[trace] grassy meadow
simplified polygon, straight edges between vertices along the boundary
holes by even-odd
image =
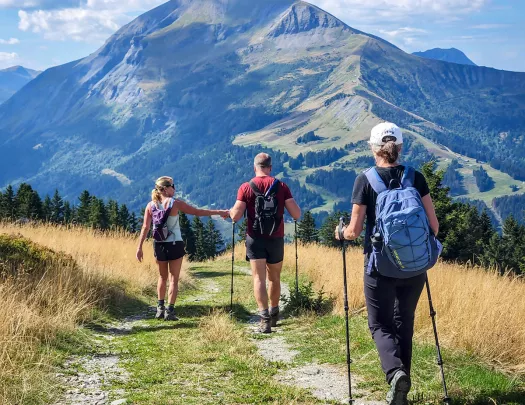
[[[135,313],[154,303],[157,274],[150,243],[144,244],[145,262],[135,261],[136,236],[117,233],[102,234],[85,229],[50,226],[17,226],[2,224],[0,228],[0,276],[0,305],[4,310],[0,316],[0,404],[51,404],[61,390],[54,376],[58,366],[71,354],[94,352],[90,338],[94,326]],[[264,361],[257,353],[243,325],[254,308],[250,276],[235,270],[235,321],[222,312],[229,303],[230,252],[213,262],[186,264],[182,273],[178,306],[181,322],[170,325],[147,319],[145,326],[111,341],[111,350],[121,354],[124,366],[133,375],[130,380],[115,387],[130,393],[129,399],[136,404],[184,403],[263,404],[321,403],[301,390],[280,385],[270,378],[290,365]],[[429,274],[449,386],[457,404],[523,404],[525,395],[525,300],[523,280],[500,277],[493,273],[457,265],[439,263]],[[342,312],[342,269],[341,250],[312,246],[299,246],[299,269],[301,282],[312,281],[317,290],[322,289],[335,298],[334,313],[320,317],[309,315],[283,321],[286,339],[299,353],[295,365],[315,361],[344,366],[344,331],[340,316]],[[374,346],[367,329],[362,285],[363,261],[359,248],[347,251],[348,275],[354,369],[363,380],[361,384],[373,398],[382,398],[385,387]],[[416,318],[415,368],[420,371],[413,379],[422,395],[440,395],[440,388],[427,301],[423,294]],[[295,250],[291,245],[286,248],[284,280],[292,286],[295,267]],[[243,245],[236,245],[236,269],[246,266]],[[16,260],[29,256],[33,260],[22,266]],[[12,277],[14,264],[20,276]]]

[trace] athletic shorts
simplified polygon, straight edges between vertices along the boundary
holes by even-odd
[[[162,262],[176,260],[182,258],[185,254],[185,247],[184,242],[180,241],[175,242],[158,242],[154,241],[154,255],[157,260]]]
[[[283,261],[284,255],[284,238],[253,238],[246,234],[246,260],[266,259],[268,264],[275,264]]]

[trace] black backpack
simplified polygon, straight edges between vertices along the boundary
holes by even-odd
[[[278,201],[276,197],[280,187],[280,182],[276,179],[266,193],[262,193],[252,180],[249,184],[256,197],[255,198],[255,219],[253,223],[253,231],[257,234],[266,236],[270,236],[278,229],[282,219],[278,214]]]

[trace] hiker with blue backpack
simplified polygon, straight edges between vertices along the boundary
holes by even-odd
[[[265,153],[259,153],[254,160],[254,167],[255,177],[240,186],[237,195],[237,200],[234,206],[230,211],[230,215],[234,223],[238,221],[247,213],[246,246],[246,260],[250,262],[253,279],[254,294],[257,302],[260,317],[259,332],[264,333],[271,333],[271,327],[277,326],[279,315],[279,301],[281,293],[280,278],[284,255],[284,214],[285,208],[295,221],[301,217],[301,211],[294,199],[287,185],[271,176],[272,164],[271,157]],[[266,288],[266,279],[268,279],[269,292]]]
[[[435,264],[441,252],[441,246],[436,237],[440,228],[424,175],[413,168],[399,164],[398,159],[402,148],[403,138],[401,130],[394,123],[381,123],[372,129],[369,143],[377,164],[358,176],[355,182],[352,195],[353,206],[350,224],[342,228],[341,237],[336,227],[336,239],[355,240],[361,233],[366,219],[364,246],[365,261],[364,268],[364,286],[369,328],[376,345],[383,370],[390,388],[386,398],[389,405],[408,405],[407,395],[411,387],[410,377],[415,310],[426,281],[426,271]]]
[[[183,258],[185,254],[185,248],[181,232],[179,218],[179,212],[197,216],[204,216],[219,215],[223,218],[228,218],[229,210],[210,210],[196,208],[179,199],[175,199],[175,186],[172,178],[165,176],[156,180],[155,187],[152,191],[152,200],[147,206],[144,213],[144,219],[136,254],[136,258],[141,263],[143,259],[143,253],[142,246],[149,232],[151,223],[153,226],[152,234],[154,241],[154,254],[158,266],[159,276],[157,285],[158,301],[155,318],[170,321],[178,320],[174,307],[177,298],[179,277]],[[169,274],[171,275],[168,296],[168,308],[165,305],[166,288]]]

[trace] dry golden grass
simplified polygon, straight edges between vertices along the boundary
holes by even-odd
[[[525,283],[523,279],[499,276],[495,273],[481,269],[439,262],[428,274],[441,344],[449,348],[462,350],[477,355],[504,370],[521,374],[525,374]],[[316,245],[299,245],[299,274],[305,274],[318,290],[323,288],[326,293],[331,294],[336,298],[336,312],[343,313],[343,285],[342,254],[340,249],[332,249]],[[361,249],[351,248],[346,253],[349,307],[354,311],[361,310],[365,307],[363,287],[364,259]],[[416,316],[416,338],[433,343],[433,335],[427,296],[425,288],[421,297]],[[295,272],[295,247],[289,244],[285,249],[284,271]],[[245,260],[245,246],[238,243],[235,253],[236,260]]]
[[[54,341],[58,333],[72,331],[78,323],[90,318],[95,307],[103,308],[107,302],[117,303],[127,294],[137,294],[154,290],[158,276],[151,245],[147,242],[144,247],[145,261],[139,264],[135,258],[137,239],[129,235],[116,233],[104,235],[87,229],[35,225],[22,227],[0,223],[0,233],[21,235],[42,246],[71,255],[77,264],[48,266],[43,274],[15,279],[0,281],[0,388],[0,404],[18,404],[32,402],[35,394],[43,401],[52,395],[53,388],[46,379],[45,374],[51,361],[50,356],[41,350],[41,344]],[[184,266],[181,272],[181,289],[186,287],[192,282]]]

